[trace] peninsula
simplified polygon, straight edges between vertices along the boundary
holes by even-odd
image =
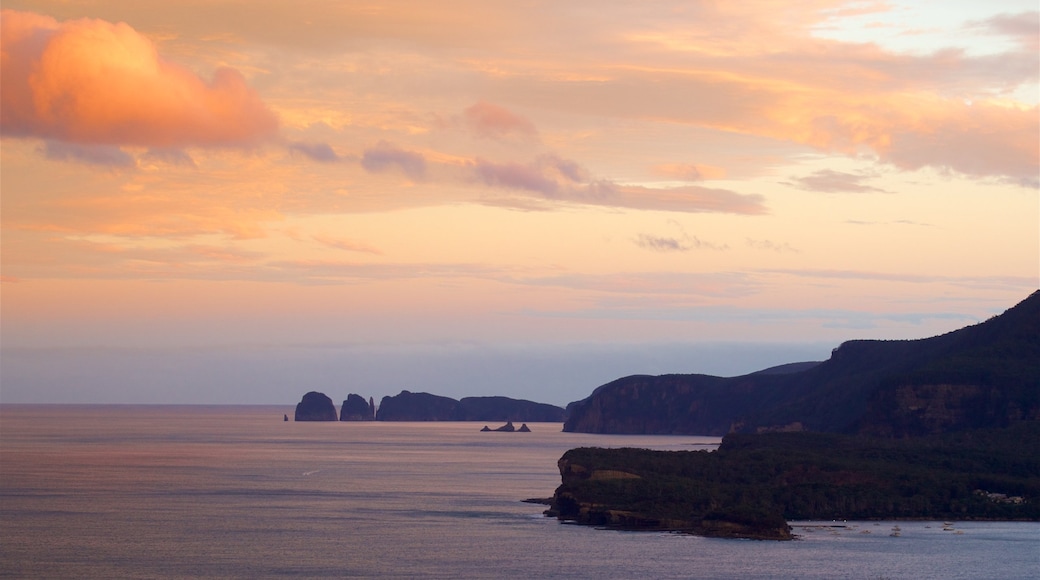
[[[810,433],[728,434],[716,452],[581,448],[567,451],[559,461],[562,483],[556,490],[547,514],[567,521],[615,529],[676,531],[716,537],[783,540],[792,538],[787,520],[955,519],[1040,521],[1040,422],[1025,422],[1008,429],[977,430],[904,440],[866,438],[837,434]]]
[[[840,346],[825,363],[795,363],[735,378],[694,375],[639,376],[623,378],[598,388],[587,399],[571,404],[564,430],[596,433],[725,434],[718,451],[663,452],[638,449],[571,449],[558,461],[562,480],[546,513],[563,520],[618,529],[682,531],[706,536],[790,540],[789,519],[971,519],[1040,521],[1040,290],[1000,316],[947,334],[917,341],[851,341]]]

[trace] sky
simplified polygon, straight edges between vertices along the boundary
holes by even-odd
[[[755,1],[268,1],[4,0],[0,33],[0,235],[0,402],[251,404],[292,404],[313,389],[342,402],[350,392],[377,398],[407,390],[454,396],[502,395],[563,405],[622,375],[691,372],[732,376],[787,362],[824,359],[845,339],[921,339],[982,321],[1011,307],[1040,286],[1040,18],[1035,1]]]

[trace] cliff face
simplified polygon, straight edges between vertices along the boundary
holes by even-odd
[[[902,437],[970,428],[1004,427],[1019,421],[1040,419],[1040,290],[1007,312],[986,322],[932,338],[908,341],[849,341],[834,350],[830,359],[820,364],[795,364],[739,377],[726,378],[696,375],[632,376],[599,387],[588,398],[571,404],[564,432],[721,435],[731,431],[752,432],[802,430],[846,432]]]
[[[295,411],[295,421],[336,421],[337,417],[336,410],[332,400],[324,394],[316,391],[312,391],[305,394],[300,403],[297,404]]]
[[[403,390],[399,395],[383,397],[375,419],[382,421],[476,421],[559,422],[563,420],[566,411],[562,408],[540,403],[503,397],[467,397],[460,400],[424,393],[414,393]]]

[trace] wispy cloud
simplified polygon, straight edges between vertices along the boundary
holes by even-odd
[[[400,148],[393,144],[382,140],[376,145],[364,151],[360,163],[365,170],[376,173],[385,172],[395,168],[413,180],[420,181],[426,177],[427,167],[426,159],[421,153]]]
[[[692,297],[736,297],[753,295],[762,289],[761,283],[751,274],[735,272],[691,273],[687,272],[633,272],[613,274],[571,274],[548,276],[515,278],[515,282],[530,285],[563,287],[579,290],[585,290],[616,294],[646,295],[655,296],[670,295]]]
[[[162,163],[167,165],[197,168],[197,165],[193,157],[183,149],[173,148],[151,148],[140,156],[141,161]]]
[[[74,161],[86,164],[121,169],[131,169],[136,167],[136,161],[133,156],[116,146],[104,145],[81,145],[48,140],[42,150],[47,159],[61,161]]]
[[[726,169],[708,165],[687,163],[689,164],[661,164],[654,166],[653,170],[657,174],[669,178],[690,181],[699,181],[709,179],[723,179],[726,175]]]
[[[591,205],[639,209],[690,212],[717,212],[755,215],[766,213],[763,197],[753,194],[741,194],[726,189],[691,186],[655,188],[636,185],[624,185],[609,180],[596,178],[577,162],[552,155],[543,155],[529,163],[497,163],[477,158],[470,166],[476,179],[486,185],[533,192],[547,199]]]
[[[1025,50],[1037,53],[1040,49],[1040,12],[1032,11],[1013,14],[1004,14],[982,21],[973,23],[975,27],[981,28],[992,32],[996,34],[1003,35],[1016,39]]]
[[[329,144],[324,143],[290,142],[287,146],[290,151],[302,154],[311,160],[323,163],[333,163],[341,160],[341,158]]]
[[[729,249],[727,244],[718,244],[702,240],[696,236],[689,234],[681,224],[674,220],[669,220],[668,225],[678,233],[671,235],[654,235],[642,233],[635,238],[634,243],[638,246],[652,251],[663,252],[685,252],[696,249],[721,250]]]
[[[650,250],[662,252],[671,252],[678,251],[683,252],[687,251],[691,248],[685,241],[669,237],[662,237],[645,234],[640,234],[635,241],[636,245]]]
[[[815,172],[811,175],[791,178],[791,183],[797,187],[811,191],[831,193],[887,193],[885,190],[863,183],[872,177],[871,176],[824,169]]]
[[[904,219],[887,222],[850,219],[844,222],[852,225],[865,226],[888,225],[903,225],[923,227],[932,227],[933,224]]]
[[[779,253],[800,253],[800,251],[786,242],[776,242],[765,239],[758,239],[746,238],[745,242],[748,247],[759,250],[764,250]]]
[[[1037,287],[1037,281],[1031,278],[1018,276],[962,276],[919,274],[912,274],[897,272],[827,269],[784,269],[758,270],[764,273],[774,273],[806,278],[853,280],[866,280],[918,284],[932,284],[937,283],[976,288],[1025,289],[1030,292]]]
[[[353,240],[323,235],[315,235],[311,237],[316,241],[324,245],[335,249],[353,252],[357,252],[373,254],[382,254],[382,252],[371,245]]]

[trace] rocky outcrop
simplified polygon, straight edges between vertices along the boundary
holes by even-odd
[[[738,377],[727,378],[704,375],[627,376],[597,388],[588,398],[570,404],[563,431],[595,433],[724,435],[729,432],[824,431],[902,437],[977,428],[1002,428],[1018,422],[1040,419],[1040,398],[1036,395],[1040,377],[1040,290],[1005,313],[980,324],[928,339],[897,341],[856,340],[844,343],[823,363],[794,363]]]
[[[512,422],[507,422],[506,424],[493,430],[486,425],[481,429],[481,432],[531,432],[531,430],[526,423],[523,423],[519,429],[515,427]]]
[[[297,404],[295,411],[295,421],[337,421],[337,413],[332,399],[320,392],[312,391],[305,394],[300,403]]]
[[[340,413],[339,421],[368,421],[375,420],[375,412],[370,402],[367,402],[359,395],[351,393],[343,403]]]

